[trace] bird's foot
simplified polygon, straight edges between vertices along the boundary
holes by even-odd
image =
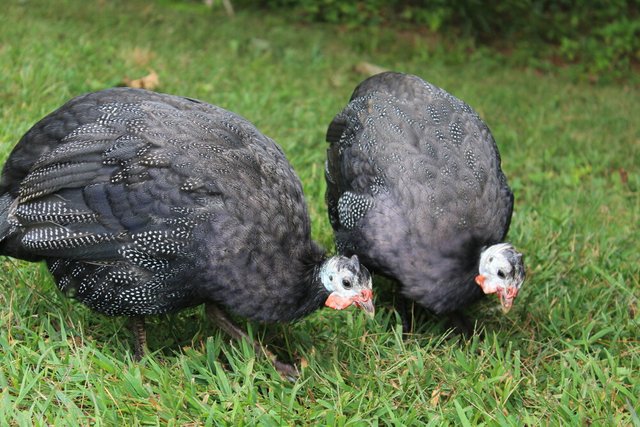
[[[271,361],[275,368],[280,374],[284,378],[292,382],[294,382],[299,378],[300,374],[296,366],[292,364],[285,363],[278,360],[274,355]],[[267,352],[266,348],[264,351]]]

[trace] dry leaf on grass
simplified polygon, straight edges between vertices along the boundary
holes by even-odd
[[[364,61],[359,63],[354,66],[354,70],[359,73],[371,76],[384,72],[389,70],[382,67]]]
[[[303,369],[308,367],[308,362],[306,358],[302,357],[300,359],[300,367],[303,368]]]
[[[159,76],[155,71],[151,71],[148,75],[138,79],[132,80],[127,77],[125,77],[123,81],[126,86],[133,88],[140,88],[144,89],[153,90],[159,86]]]
[[[436,387],[432,392],[431,394],[430,405],[433,407],[439,406],[438,405],[440,401],[441,392],[440,387]]]
[[[629,304],[628,307],[628,309],[629,317],[634,320],[638,313],[638,308],[636,303],[637,302],[632,300]]]

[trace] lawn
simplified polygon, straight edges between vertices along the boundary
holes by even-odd
[[[206,319],[202,307],[150,320],[150,354],[139,363],[131,361],[132,341],[125,319],[101,317],[59,293],[44,266],[0,258],[0,425],[444,425],[640,425],[640,272],[638,234],[640,219],[640,93],[637,76],[618,83],[596,86],[567,67],[537,71],[484,49],[468,50],[425,34],[370,28],[354,28],[292,23],[287,17],[240,10],[233,20],[217,5],[211,12],[198,2],[155,1],[7,0],[0,15],[0,160],[4,160],[15,143],[36,121],[75,95],[120,84],[126,78],[139,78],[153,70],[159,75],[159,91],[201,99],[242,114],[281,145],[303,181],[313,223],[313,236],[327,248],[334,249],[324,199],[325,128],[365,75],[354,67],[364,60],[385,68],[417,74],[470,103],[490,125],[517,201],[509,239],[525,253],[529,276],[513,310],[505,317],[492,297],[468,310],[484,329],[484,336],[464,339],[446,331],[440,319],[430,319],[404,340],[387,291],[379,291],[375,320],[356,310],[341,312],[322,310],[293,325],[250,325],[253,335],[268,342],[279,354],[292,356],[303,368],[297,382],[283,381],[267,361],[257,357],[250,346],[231,342]]]

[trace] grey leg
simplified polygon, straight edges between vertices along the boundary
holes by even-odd
[[[475,324],[465,315],[460,311],[454,311],[448,315],[447,323],[447,327],[454,330],[456,332],[461,335],[466,339],[470,339],[474,334],[475,328]]]
[[[206,304],[206,313],[223,331],[236,340],[240,341],[244,340],[253,345],[255,353],[262,355],[271,361],[278,372],[286,378],[290,379],[294,379],[298,377],[299,373],[295,366],[278,361],[275,355],[259,344],[251,339],[244,330],[237,325],[226,315],[222,309],[211,303]]]
[[[406,335],[413,333],[413,316],[414,318],[413,302],[404,297],[399,291],[395,291],[395,307],[400,317],[402,324],[403,334]]]
[[[139,362],[145,354],[146,344],[146,332],[145,327],[144,316],[136,316],[131,318],[130,322],[130,326],[134,336],[134,359]]]

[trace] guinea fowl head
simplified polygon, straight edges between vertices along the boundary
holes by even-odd
[[[476,283],[481,287],[485,294],[496,293],[499,297],[502,308],[505,313],[510,310],[517,295],[525,279],[525,270],[522,256],[510,243],[500,243],[486,248],[480,255],[479,272],[475,279]]]
[[[355,305],[373,316],[374,312],[373,297],[371,276],[366,267],[361,266],[357,256],[354,254],[351,258],[343,256],[336,256],[329,258],[321,265],[319,275],[323,286],[330,293],[325,303],[326,306],[339,310]]]

